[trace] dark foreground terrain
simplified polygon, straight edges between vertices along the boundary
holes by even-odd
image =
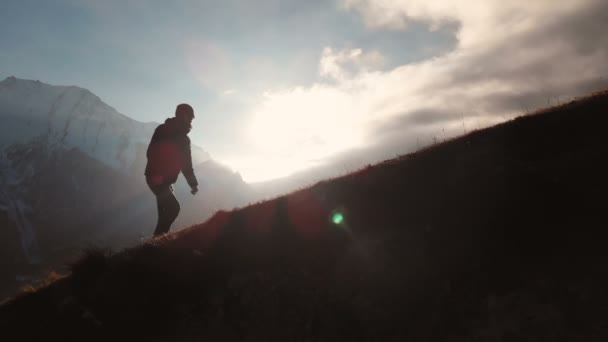
[[[393,160],[276,199],[231,212],[220,212],[207,222],[111,256],[101,251],[90,251],[73,268],[72,273],[34,291],[20,295],[0,307],[1,340],[23,340],[250,341],[608,341],[608,239],[607,208],[608,93],[603,93],[493,127]]]

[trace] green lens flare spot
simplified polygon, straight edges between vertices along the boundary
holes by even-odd
[[[342,223],[344,220],[344,218],[342,214],[340,213],[334,213],[332,217],[332,219],[333,223],[338,225]]]

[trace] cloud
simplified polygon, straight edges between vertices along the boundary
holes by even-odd
[[[319,64],[319,74],[323,77],[339,81],[343,81],[358,73],[371,71],[381,69],[385,62],[385,58],[379,51],[364,52],[359,48],[355,49],[335,51],[330,47],[324,47]]]
[[[458,21],[461,25],[459,39],[461,46],[473,46],[477,44],[496,42],[501,39],[505,39],[516,33],[529,31],[585,7],[591,1],[563,0],[557,4],[552,0],[537,0],[533,1],[521,0],[506,1],[494,0],[477,1],[473,0],[434,1],[418,0],[338,0],[342,8],[355,10],[361,13],[368,27],[376,29],[404,29],[410,21],[420,20],[428,22],[437,30],[447,23]]]
[[[608,85],[608,3],[604,0],[451,0],[336,0],[340,13],[332,13],[333,6],[322,1],[304,2],[267,0],[255,4],[233,0],[213,5],[206,1],[188,1],[154,6],[143,0],[106,2],[63,0],[75,6],[89,8],[100,17],[95,22],[103,42],[96,51],[121,51],[120,65],[128,66],[128,71],[115,74],[157,86],[158,98],[199,95],[198,84],[220,96],[201,98],[199,107],[210,113],[205,125],[205,143],[218,140],[216,151],[233,151],[233,157],[250,152],[255,165],[262,165],[266,159],[277,165],[309,166],[334,161],[376,161],[410,151],[432,141],[498,122],[548,104],[554,104]],[[130,94],[124,103],[135,103],[133,111],[153,112],[158,100],[145,109]],[[252,127],[248,134],[234,133],[239,125]],[[361,17],[364,25],[359,25],[351,16]],[[192,75],[198,79],[197,85],[188,80]],[[425,49],[432,49],[433,53],[420,53]]]
[[[343,9],[360,13],[370,30],[406,30],[410,21],[424,21],[436,29],[458,22],[458,44],[452,51],[420,62],[402,65],[387,71],[373,67],[382,61],[382,51],[365,51],[357,48],[344,50],[327,47],[323,50],[319,65],[320,82],[308,88],[298,87],[268,93],[263,106],[272,106],[276,103],[287,103],[295,97],[302,96],[306,99],[285,106],[281,115],[282,122],[295,122],[311,131],[318,129],[319,119],[306,119],[306,114],[294,108],[309,101],[325,104],[332,94],[340,94],[340,103],[349,105],[311,108],[317,117],[338,118],[345,128],[357,132],[357,139],[350,146],[340,145],[340,149],[332,150],[332,140],[322,137],[314,148],[335,154],[324,153],[325,161],[343,162],[350,160],[354,163],[373,162],[411,151],[431,142],[497,123],[528,111],[608,86],[608,35],[608,3],[600,0],[564,0],[557,3],[548,0],[526,1],[485,1],[393,0],[339,0]],[[270,147],[282,142],[269,135],[266,142]],[[287,132],[279,138],[288,140],[291,133]],[[301,153],[305,157],[312,157],[313,153]],[[304,145],[298,145],[301,150],[308,151]]]

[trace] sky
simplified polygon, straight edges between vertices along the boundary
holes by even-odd
[[[470,0],[263,0],[183,1],[3,0],[0,6],[0,78],[13,76],[60,85],[76,85],[88,89],[122,113],[142,122],[161,122],[173,113],[176,104],[186,102],[194,106],[196,117],[191,138],[215,159],[240,172],[246,181],[253,182],[281,177],[310,168],[328,167],[345,171],[412,151],[425,145],[503,121],[544,106],[560,103],[608,86],[608,2],[600,0],[487,0],[482,2]]]

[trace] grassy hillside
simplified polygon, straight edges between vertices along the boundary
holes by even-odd
[[[606,341],[608,337],[608,273],[607,176],[608,91],[496,126],[302,190],[279,198],[231,212],[220,212],[207,222],[112,256],[93,250],[73,267],[73,273],[31,293],[24,294],[0,307],[0,334],[27,340],[104,340],[189,341],[193,340],[306,341],[378,340],[383,341]]]

